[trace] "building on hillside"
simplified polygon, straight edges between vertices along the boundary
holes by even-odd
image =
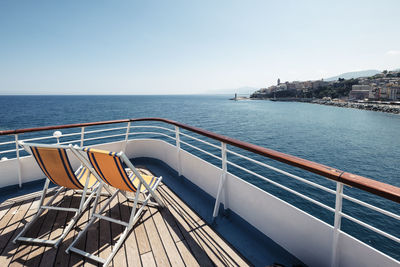
[[[286,83],[282,83],[278,86],[277,87],[277,91],[282,91],[287,90],[287,84]]]
[[[329,83],[330,82],[326,82],[322,80],[315,80],[317,81],[312,81],[312,89],[314,90],[320,88],[318,87],[323,87],[328,85]]]
[[[373,100],[379,100],[381,98],[380,93],[380,88],[379,88],[372,86],[371,85],[371,90],[370,88],[368,99]]]
[[[400,99],[400,86],[398,85],[392,85],[387,88],[387,95],[389,100],[393,100],[395,101],[399,99]]]
[[[352,89],[349,94],[349,100],[363,100],[367,98],[369,98],[370,92],[372,89],[370,85],[354,85],[353,84]]]
[[[296,85],[293,81],[292,83],[286,82],[287,90],[296,90]]]
[[[388,88],[385,86],[381,86],[381,85],[377,88],[379,88],[379,91],[380,99],[387,100],[389,98],[389,94],[387,94],[391,92],[388,92]]]

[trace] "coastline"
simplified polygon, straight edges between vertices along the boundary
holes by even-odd
[[[346,101],[333,101],[318,99],[307,102],[309,103],[325,105],[340,107],[347,108],[353,108],[357,109],[374,111],[381,112],[396,114],[400,114],[400,105],[389,104],[375,103],[352,102]]]
[[[297,98],[279,98],[275,99],[267,98],[249,98],[252,100],[266,100],[284,102],[298,102],[316,104],[333,106],[345,108],[353,108],[357,109],[374,111],[381,112],[396,114],[400,114],[400,104],[379,103],[363,102],[340,101],[336,101],[321,99]]]

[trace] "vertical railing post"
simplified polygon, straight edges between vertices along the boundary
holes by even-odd
[[[335,210],[334,227],[333,231],[332,250],[331,267],[336,267],[339,265],[338,252],[338,245],[341,226],[341,220],[343,193],[343,183],[337,182],[336,191]]]
[[[182,175],[181,170],[181,160],[180,149],[181,151],[180,144],[180,130],[178,126],[175,126],[175,134],[177,153],[177,163],[178,175],[180,176]]]
[[[84,145],[84,141],[85,127],[81,127],[81,135],[80,146],[83,147]]]
[[[19,151],[18,139],[18,135],[16,133],[15,137],[16,151],[16,152],[18,173],[18,180],[19,186],[21,189],[22,185],[22,174],[20,158]]]
[[[222,168],[222,172],[218,188],[213,214],[213,219],[217,217],[219,209],[221,195],[224,188],[225,180],[226,180],[227,168],[227,162],[226,147],[226,143],[221,142],[221,148]],[[226,210],[227,208],[227,195],[228,194],[224,193],[224,200],[225,198],[224,204]]]
[[[130,130],[131,124],[130,120],[127,125],[127,128],[125,138],[125,142],[124,146],[123,151],[126,152],[127,142],[128,144]]]
[[[57,141],[57,144],[60,144],[60,140],[59,140],[62,135],[62,132],[60,131],[56,131],[53,133],[53,137],[55,137]]]
[[[228,208],[228,200],[226,180],[227,172],[227,158],[226,147],[226,143],[222,143],[221,155],[222,161],[223,179],[223,184],[222,186],[224,198],[224,210],[227,210]]]

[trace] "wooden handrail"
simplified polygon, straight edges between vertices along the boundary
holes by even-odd
[[[123,123],[131,121],[128,119],[120,119],[122,120],[118,120],[102,121],[98,122],[80,123],[63,125],[49,126],[30,128],[11,130],[0,131],[0,136],[5,135],[19,134],[33,132],[43,131],[50,130],[54,130],[70,128],[83,127],[90,126],[103,125],[108,124]]]
[[[340,182],[349,186],[358,188],[360,189],[396,202],[400,204],[400,188],[392,185],[387,184],[361,176],[356,175],[314,162],[290,155],[249,143],[218,134],[199,128],[191,126],[171,120],[162,118],[134,118],[132,119],[116,120],[96,122],[64,125],[14,130],[0,131],[0,135],[7,135],[41,131],[80,127],[92,126],[127,122],[150,121],[155,121],[162,122],[173,125],[210,138],[255,153],[284,163],[293,166],[309,171],[335,181]]]

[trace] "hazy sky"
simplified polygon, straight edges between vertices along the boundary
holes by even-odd
[[[161,1],[87,1],[40,1],[0,0],[0,94],[20,93],[39,94],[182,94],[201,93],[215,89],[236,88],[245,86],[264,87],[275,83],[278,77],[283,81],[317,79],[355,70],[400,68],[400,1],[251,1],[207,1],[203,0]]]

